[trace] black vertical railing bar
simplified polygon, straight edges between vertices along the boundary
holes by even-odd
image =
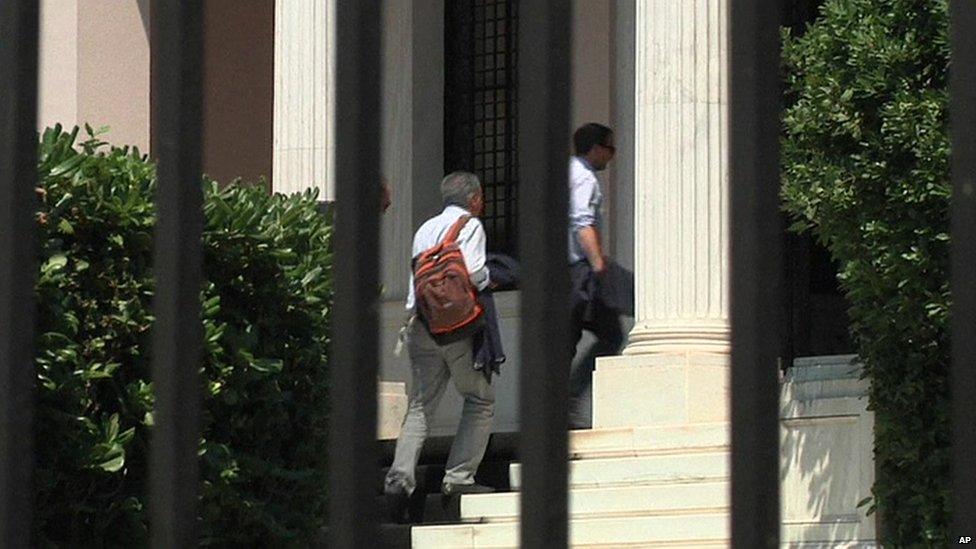
[[[783,231],[778,204],[779,176],[778,138],[780,94],[779,75],[779,3],[765,0],[728,0],[728,55],[729,131],[728,165],[730,184],[730,269],[732,458],[731,529],[733,547],[748,549],[779,547],[779,419],[777,358],[782,321],[778,313],[782,296],[781,248]]]
[[[953,0],[950,9],[951,56],[949,113],[950,119],[952,193],[951,216],[951,368],[950,373],[952,413],[952,501],[953,515],[950,543],[955,543],[963,536],[976,537],[976,283],[973,279],[973,266],[976,262],[976,141],[972,138],[976,130],[976,4],[971,0]]]
[[[380,2],[376,0],[339,0],[337,4],[336,135],[336,195],[334,285],[335,294],[331,358],[331,391],[330,472],[328,489],[330,495],[328,545],[341,548],[373,548],[378,546],[373,506],[378,449],[376,441],[378,349],[379,243],[380,122],[381,50]]]
[[[522,464],[522,488],[520,510],[522,547],[566,547],[568,542],[567,484],[568,460],[568,380],[570,359],[569,318],[569,279],[567,254],[568,170],[570,104],[571,0],[533,0],[519,4],[520,48],[518,56],[519,84],[519,150],[520,168],[519,249],[524,273],[521,292],[520,457]]]
[[[151,365],[155,398],[154,427],[151,441],[149,501],[151,545],[158,548],[191,547],[197,544],[198,453],[202,391],[199,374],[203,345],[200,303],[202,284],[202,235],[203,223],[201,175],[202,109],[202,4],[200,0],[157,2],[153,8],[151,30],[157,51],[154,57],[154,103],[156,125],[152,129],[158,180],[155,198],[157,217],[154,238],[153,269],[156,285],[153,307],[155,318]]]
[[[34,286],[37,274],[34,244],[36,240],[34,229],[37,142],[36,131],[38,35],[39,4],[37,0],[4,0],[0,5],[0,144],[0,546],[13,548],[30,547],[33,457],[32,451],[33,383]]]

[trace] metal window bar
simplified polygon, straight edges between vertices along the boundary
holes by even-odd
[[[778,139],[780,94],[779,75],[779,43],[780,3],[763,0],[728,0],[729,58],[729,140],[728,161],[730,185],[730,246],[731,380],[732,458],[731,531],[733,547],[753,549],[779,547],[779,419],[777,358],[781,334],[782,270],[780,266],[783,229],[778,205],[779,175]]]
[[[154,4],[151,25],[158,51],[153,106],[156,124],[153,129],[158,182],[155,199],[158,219],[155,229],[153,257],[156,291],[153,306],[155,317],[151,368],[155,397],[155,426],[151,442],[149,502],[151,544],[155,547],[188,547],[197,545],[198,452],[202,390],[199,370],[202,356],[203,334],[200,312],[200,294],[202,287],[202,237],[203,224],[201,170],[202,116],[202,4],[200,0]]]
[[[963,536],[976,537],[976,416],[976,288],[972,276],[972,267],[976,262],[976,153],[976,142],[972,137],[976,129],[976,4],[970,0],[953,0],[950,9],[950,32],[952,62],[950,72],[950,134],[952,151],[951,172],[953,186],[951,210],[951,269],[950,282],[953,303],[951,321],[951,368],[950,373],[952,412],[952,497],[953,512],[950,543],[955,543]]]
[[[37,138],[36,133],[38,26],[39,8],[37,0],[4,0],[0,5],[0,141],[0,545],[17,548],[30,546],[33,459],[32,448],[33,386],[34,286],[36,279],[33,216],[36,209],[35,195]]]
[[[521,189],[521,199],[533,208],[523,208],[518,219],[523,272],[521,303],[520,450],[523,483],[520,508],[522,547],[566,547],[568,543],[568,504],[567,500],[568,454],[568,383],[570,348],[568,316],[569,276],[567,262],[568,161],[566,145],[570,136],[571,0],[534,0],[520,4],[521,37],[537,40],[532,47],[523,47],[519,61],[521,101],[519,112],[521,173],[523,181],[532,182]]]
[[[334,283],[335,294],[332,345],[330,361],[331,372],[330,491],[330,524],[327,541],[330,546],[346,548],[372,548],[378,546],[373,504],[378,448],[376,439],[378,350],[379,245],[380,85],[380,2],[376,0],[338,0],[337,13],[336,171],[337,190],[336,211]]]

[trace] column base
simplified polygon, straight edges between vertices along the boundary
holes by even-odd
[[[726,354],[698,352],[675,352],[650,355],[636,355],[598,358],[593,380],[593,428],[676,425],[729,421],[729,390],[730,356]]]
[[[691,352],[709,354],[730,354],[731,333],[729,323],[723,322],[690,323],[683,325],[673,326],[636,325],[628,336],[628,345],[622,354],[626,355],[671,354],[687,354]]]

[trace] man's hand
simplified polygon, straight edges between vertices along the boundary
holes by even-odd
[[[601,256],[597,256],[596,261],[590,261],[591,269],[596,276],[601,276],[607,272],[607,266],[608,262],[607,258]]]

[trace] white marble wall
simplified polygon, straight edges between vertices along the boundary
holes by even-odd
[[[784,544],[835,547],[847,543],[859,547],[872,547],[876,539],[876,517],[866,515],[867,507],[857,507],[858,503],[870,495],[875,478],[873,453],[874,437],[874,414],[867,409],[868,381],[859,379],[861,369],[853,355],[798,358],[782,384],[780,403],[780,456],[782,540]]]
[[[381,172],[391,186],[392,204],[381,220],[382,282],[385,300],[404,300],[408,286],[410,251],[412,240],[412,187],[414,183],[411,176],[415,159],[413,113],[414,86],[413,43],[413,2],[384,2],[382,6],[383,28],[382,76],[383,80],[382,100]]]
[[[335,47],[335,0],[288,0],[275,2],[274,109],[272,187],[275,192],[290,193],[312,188],[318,188],[320,200],[332,201],[335,196],[334,169]]]

